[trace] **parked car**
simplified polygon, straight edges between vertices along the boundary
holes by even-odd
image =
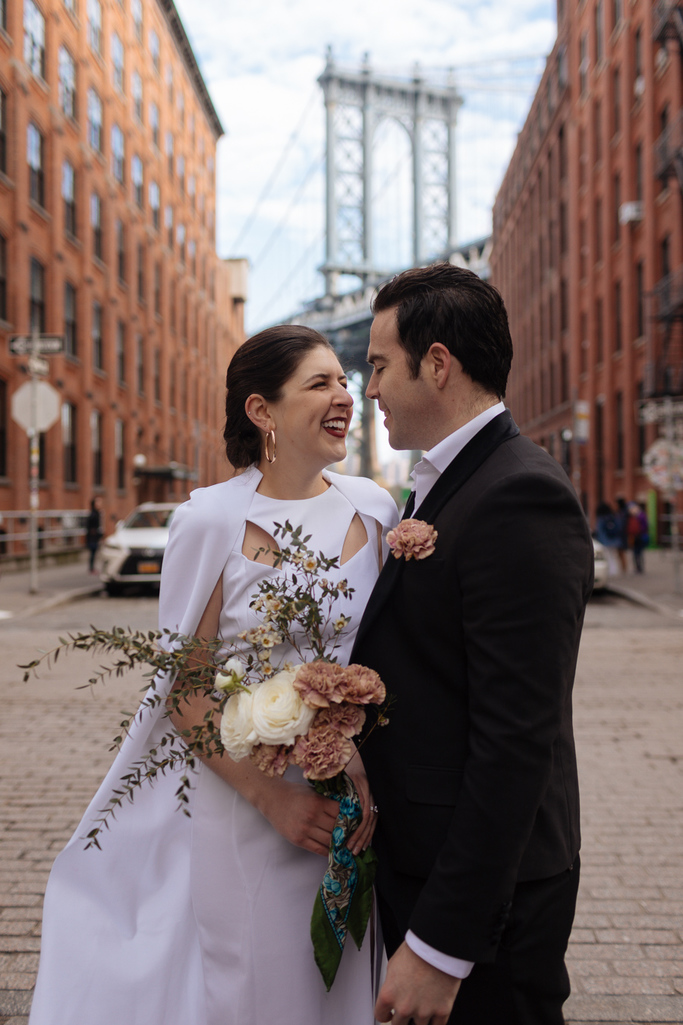
[[[96,557],[96,565],[107,592],[111,595],[119,593],[123,586],[135,584],[158,584],[172,516],[180,503],[156,503],[148,502],[137,506],[124,521],[119,521],[113,533],[102,541]]]
[[[605,589],[608,582],[609,570],[606,552],[604,546],[595,539],[593,539],[594,555],[594,591],[599,591]]]

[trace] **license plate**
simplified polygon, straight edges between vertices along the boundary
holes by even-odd
[[[137,569],[140,574],[158,574],[160,571],[160,562],[156,561],[143,561],[138,563]]]

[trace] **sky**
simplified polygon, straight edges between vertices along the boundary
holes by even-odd
[[[458,242],[466,242],[490,233],[492,205],[556,33],[554,0],[374,0],[345,0],[335,5],[324,0],[227,0],[175,0],[226,134],[217,147],[217,250],[221,257],[247,257],[251,265],[246,320],[249,333],[296,312],[304,301],[324,293],[323,280],[317,271],[324,255],[324,102],[317,80],[324,67],[326,48],[332,45],[335,61],[343,68],[358,69],[368,52],[371,66],[380,73],[409,77],[418,62],[425,79],[443,83],[450,68],[464,99],[457,127]],[[393,254],[394,270],[402,262],[409,263],[410,176],[406,138],[395,124],[386,121],[377,132],[378,167],[384,178],[375,185],[381,194],[376,230],[385,254]]]

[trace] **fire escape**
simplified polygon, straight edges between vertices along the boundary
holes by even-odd
[[[651,329],[649,333],[649,372],[648,391],[650,396],[683,395],[683,265],[671,268],[668,248],[662,251],[662,277],[655,287],[651,296]],[[683,110],[679,109],[663,131],[655,145],[655,172],[663,185],[674,178],[683,196]],[[653,12],[653,37],[664,49],[673,44],[678,47],[679,59],[683,59],[683,3],[678,0],[658,0]]]

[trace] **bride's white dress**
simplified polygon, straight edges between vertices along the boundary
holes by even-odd
[[[325,859],[294,846],[279,835],[252,805],[203,765],[193,780],[190,819],[176,811],[177,772],[139,790],[132,805],[126,802],[102,840],[103,851],[84,850],[83,837],[141,743],[134,736],[127,758],[125,745],[70,844],[56,859],[46,895],[41,966],[29,1025],[373,1025],[371,945],[369,931],[360,953],[349,936],[333,989],[327,994],[313,957],[309,926],[315,894],[325,869]],[[302,525],[314,550],[338,556],[357,507],[333,484],[321,496],[301,502],[281,502],[244,492],[241,501],[246,514],[232,533],[227,559],[222,556],[224,604],[220,618],[220,634],[228,640],[259,621],[249,605],[263,576],[279,571],[254,562],[241,552],[247,519],[272,535],[274,522]],[[346,662],[364,607],[379,570],[376,519],[359,509],[369,540],[332,577],[345,577],[356,593],[334,608],[352,617],[337,655]],[[143,739],[145,751],[168,730],[169,721],[158,715]],[[275,652],[273,665],[294,655],[283,646]],[[287,778],[305,783],[297,768],[289,768]],[[391,514],[378,518],[391,525]]]

